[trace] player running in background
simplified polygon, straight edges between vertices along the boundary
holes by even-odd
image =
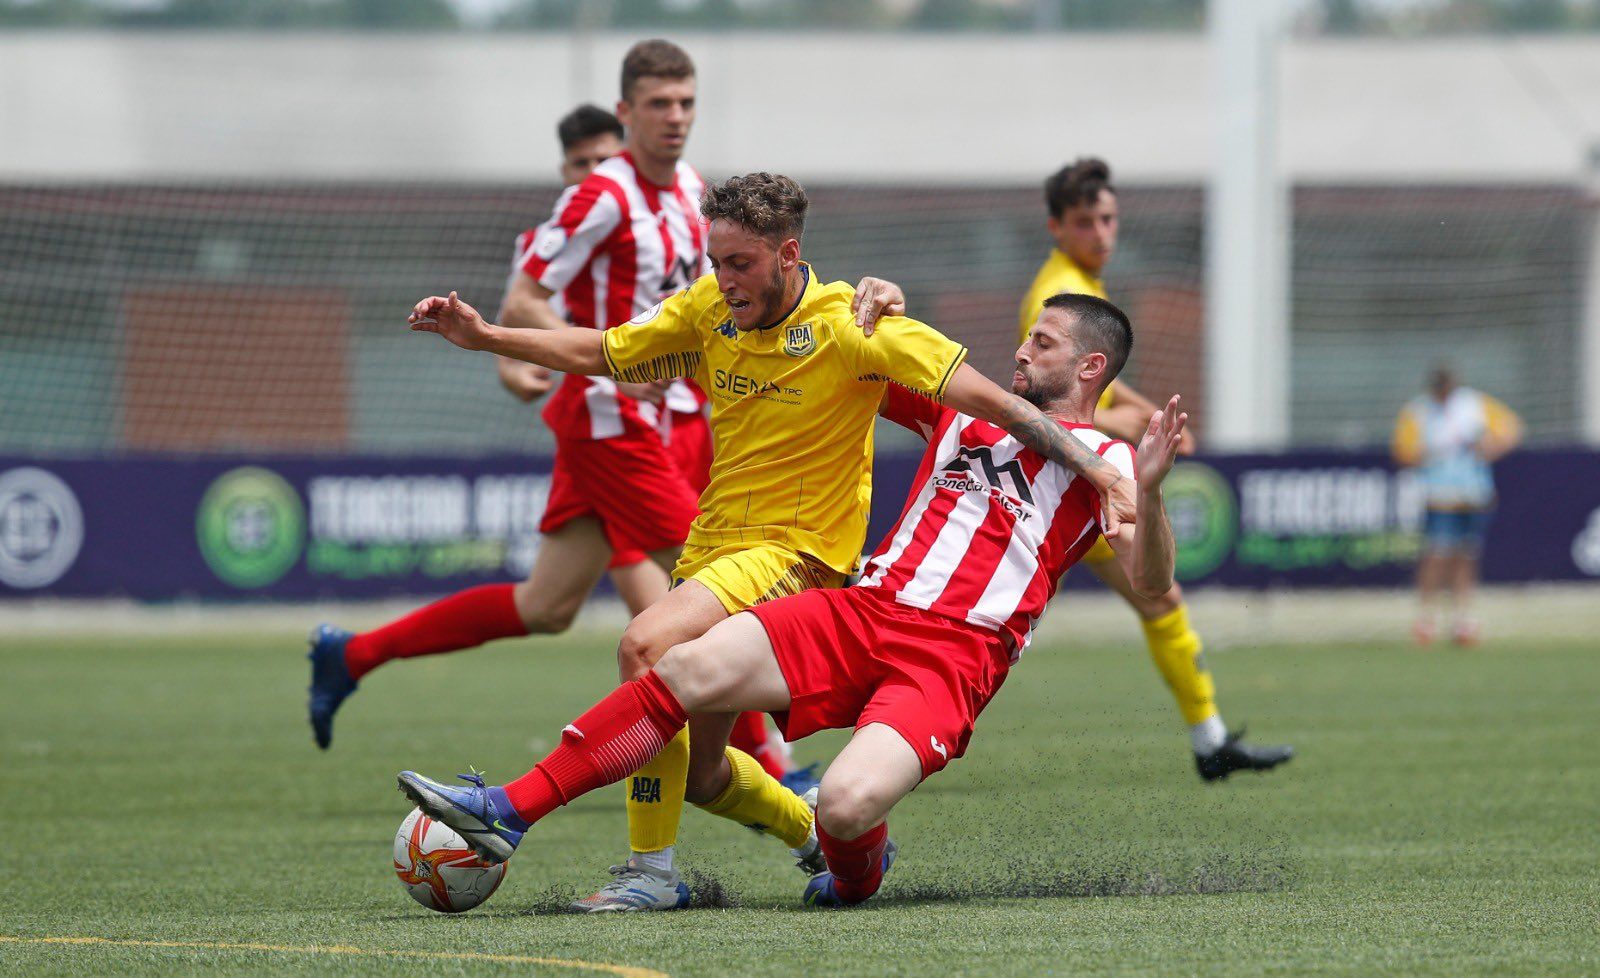
[[[629,624],[619,649],[624,682],[642,676],[667,649],[702,636],[712,625],[764,601],[816,587],[838,587],[855,565],[864,539],[869,504],[874,417],[889,382],[926,393],[972,415],[992,420],[1043,455],[1082,474],[1111,500],[1111,522],[1134,515],[1129,480],[1023,399],[999,389],[964,362],[966,350],[917,320],[886,317],[869,343],[857,325],[849,286],[822,283],[799,257],[807,200],[800,186],[787,178],[758,172],[707,190],[701,209],[710,220],[708,251],[715,272],[622,327],[601,333],[510,330],[488,324],[455,297],[424,299],[412,313],[413,328],[441,333],[451,342],[572,372],[646,382],[692,373],[710,393],[716,449],[710,486],[675,573],[675,589]],[[726,747],[732,714],[694,717],[690,738],[679,723],[631,780],[633,793],[674,816],[667,846],[655,853],[636,851],[611,884],[577,906],[586,910],[672,909],[688,903],[688,887],[669,862],[690,763],[716,775],[698,780],[689,800],[706,810],[779,837],[806,862],[816,858],[812,811],[741,752]],[[509,854],[513,833],[481,841],[502,858]]]
[[[1423,550],[1417,568],[1419,607],[1412,633],[1417,644],[1430,645],[1437,633],[1437,602],[1440,590],[1449,591],[1453,619],[1451,635],[1456,645],[1475,645],[1481,638],[1479,626],[1471,612],[1471,601],[1477,584],[1479,557],[1496,498],[1491,464],[1514,449],[1522,438],[1523,425],[1517,415],[1497,399],[1458,384],[1453,369],[1439,365],[1431,375],[1428,393],[1409,402],[1398,416],[1392,444],[1393,457],[1399,466],[1415,468],[1424,496]]]
[[[1034,329],[1017,352],[1013,391],[1046,412],[1050,424],[1104,457],[1137,483],[1138,525],[1113,534],[1101,517],[1101,500],[1091,485],[1004,428],[894,386],[887,388],[883,414],[929,441],[905,508],[854,588],[813,590],[754,607],[714,626],[701,638],[675,645],[645,675],[625,684],[563,729],[559,745],[524,777],[504,786],[449,787],[408,771],[399,776],[401,787],[428,814],[452,826],[487,859],[506,859],[532,824],[585,792],[616,780],[665,745],[689,716],[751,708],[770,710],[792,737],[836,727],[856,730],[822,780],[815,821],[827,868],[808,881],[805,903],[838,906],[859,903],[875,893],[895,854],[884,819],[891,808],[926,778],[965,753],[976,719],[1023,653],[1061,575],[1106,532],[1129,579],[1142,594],[1160,595],[1172,585],[1174,547],[1159,488],[1175,457],[1184,423],[1176,397],[1150,419],[1136,461],[1130,449],[1093,429],[1095,399],[1127,359],[1133,334],[1126,316],[1101,298],[1065,293],[1048,299]]]
[[[1113,548],[1101,540],[1084,556],[1083,563],[1107,586],[1120,595],[1139,616],[1151,658],[1168,685],[1189,728],[1197,769],[1206,781],[1224,778],[1235,770],[1267,770],[1293,757],[1289,746],[1253,746],[1242,739],[1243,731],[1228,732],[1215,703],[1215,683],[1203,659],[1201,639],[1191,626],[1181,587],[1176,582],[1163,594],[1148,597],[1133,587]],[[1025,341],[1047,297],[1065,292],[1107,297],[1100,275],[1116,249],[1119,226],[1118,200],[1106,162],[1084,157],[1054,174],[1045,183],[1048,229],[1055,244],[1020,305],[1020,340]],[[1130,440],[1139,437],[1156,406],[1121,380],[1113,380],[1101,393],[1095,413],[1095,426],[1111,435]],[[1183,453],[1193,453],[1193,442],[1186,435]]]

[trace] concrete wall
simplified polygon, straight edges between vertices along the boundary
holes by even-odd
[[[613,101],[617,66],[632,36],[502,35],[397,36],[23,33],[0,38],[0,179],[379,178],[466,181],[545,179],[550,173],[554,121],[578,100]],[[805,180],[1029,184],[1074,153],[1095,152],[1114,160],[1125,181],[1200,182],[1210,155],[1207,55],[1203,37],[1166,35],[1006,36],[726,34],[679,37],[701,66],[703,110],[691,157],[709,175],[774,168]],[[1600,137],[1600,38],[1415,41],[1320,41],[1294,42],[1285,53],[1284,134],[1289,174],[1298,182],[1577,180],[1590,142]]]

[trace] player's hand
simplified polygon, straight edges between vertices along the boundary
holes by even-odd
[[[671,381],[657,381],[641,383],[634,383],[617,381],[616,386],[620,392],[637,400],[659,405],[664,400],[667,389],[671,386]]]
[[[417,303],[408,319],[411,330],[437,333],[455,345],[467,350],[482,350],[487,348],[493,336],[492,328],[473,307],[459,300],[458,294],[452,290],[448,297],[432,296]]]
[[[1174,395],[1164,408],[1153,413],[1137,449],[1136,472],[1139,484],[1148,490],[1157,489],[1170,471],[1178,454],[1188,416],[1178,410],[1180,396]]]
[[[856,314],[857,325],[862,328],[864,335],[870,337],[873,333],[878,320],[884,316],[903,316],[906,312],[906,298],[900,287],[895,283],[872,277],[865,277],[857,284],[851,308]]]
[[[557,382],[557,374],[541,365],[513,361],[514,378],[512,384],[513,391],[517,398],[525,403],[532,403],[551,391]]]
[[[1108,538],[1116,537],[1124,523],[1135,524],[1137,519],[1137,502],[1134,481],[1123,476],[1106,488],[1101,489],[1103,535]]]

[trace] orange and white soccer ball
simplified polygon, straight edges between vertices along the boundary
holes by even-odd
[[[447,913],[460,913],[480,905],[494,893],[506,874],[506,863],[490,864],[483,861],[451,827],[427,816],[419,809],[413,809],[401,824],[395,836],[393,860],[397,877],[410,896],[426,908]]]

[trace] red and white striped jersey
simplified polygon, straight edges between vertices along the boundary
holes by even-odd
[[[680,161],[671,187],[656,186],[640,174],[627,152],[601,162],[583,182],[562,192],[549,221],[519,236],[512,274],[525,274],[556,294],[556,308],[575,326],[605,329],[625,322],[686,287],[710,269],[705,252],[706,231],[698,203],[705,183],[692,167]],[[613,438],[635,428],[635,422],[658,428],[656,409],[620,394],[611,378],[568,375],[542,411],[545,421],[558,436],[583,439]],[[664,404],[672,411],[698,412],[705,399],[693,386],[680,381],[670,389]]]
[[[1061,577],[1095,542],[1103,529],[1099,491],[1070,470],[1031,451],[995,424],[960,414],[929,399],[891,385],[881,414],[924,437],[929,443],[913,484],[913,491],[897,523],[869,561],[858,586],[881,588],[898,602],[1005,634],[1013,662],[1021,655]],[[1134,449],[1086,425],[1062,423],[1071,433],[1128,477],[1134,478]]]

